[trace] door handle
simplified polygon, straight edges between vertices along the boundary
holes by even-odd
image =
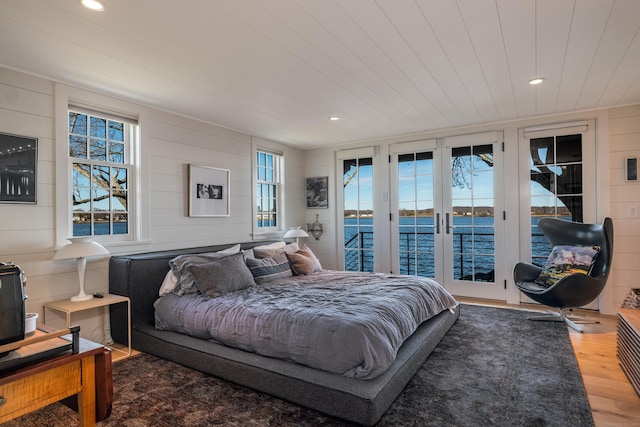
[[[440,234],[440,213],[436,213],[436,234]]]
[[[450,224],[450,214],[448,213],[446,213],[446,234],[450,234],[450,230],[453,228]]]

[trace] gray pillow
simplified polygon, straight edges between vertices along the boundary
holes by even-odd
[[[197,289],[204,295],[208,297],[215,297],[253,286],[255,283],[252,275],[245,263],[242,254],[235,254],[230,256],[202,264],[193,264],[188,267],[194,278]]]
[[[283,252],[270,258],[250,258],[246,259],[246,263],[256,283],[260,284],[286,277],[291,277],[293,274],[286,254]]]
[[[193,293],[199,291],[195,285],[195,281],[193,276],[188,269],[189,265],[205,263],[240,252],[240,244],[235,245],[220,251],[197,254],[187,254],[178,256],[170,260],[169,263],[171,270],[174,274],[176,279],[176,284],[172,292],[178,295]]]

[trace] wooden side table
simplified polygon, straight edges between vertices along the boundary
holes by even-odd
[[[112,348],[112,350],[122,352],[131,356],[131,317],[130,300],[128,297],[111,294],[104,294],[103,298],[96,298],[86,301],[75,302],[68,299],[45,303],[43,306],[43,321],[46,325],[46,314],[47,310],[62,312],[66,314],[66,327],[71,327],[71,317],[72,313],[98,308],[105,307],[115,304],[127,303],[128,329],[128,348],[126,352],[116,348]]]
[[[102,345],[80,338],[77,353],[67,352],[63,354],[12,369],[0,374],[0,424],[41,408],[52,403],[74,396],[73,405],[78,412],[81,426],[94,426],[97,420],[103,420],[110,415],[113,396],[113,390],[111,372],[111,352]],[[19,350],[23,350],[31,345],[27,345]],[[34,341],[27,339],[25,343]]]

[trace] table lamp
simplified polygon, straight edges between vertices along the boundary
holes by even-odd
[[[86,263],[86,258],[103,255],[108,255],[109,253],[103,246],[96,242],[92,241],[90,236],[67,238],[71,243],[66,245],[56,252],[52,260],[76,259],[80,289],[80,293],[70,299],[75,302],[91,300],[93,295],[85,293],[84,286]]]
[[[295,237],[296,239],[296,243],[299,247],[299,238],[302,237],[308,237],[308,234],[303,230],[302,230],[300,226],[296,226],[298,227],[290,227],[283,237],[286,238],[291,238]]]

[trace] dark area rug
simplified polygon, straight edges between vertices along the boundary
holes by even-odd
[[[566,325],[559,323],[526,321],[527,312],[507,309],[463,305],[459,319],[380,421],[379,426],[592,426],[593,422],[583,384],[571,346]],[[111,418],[97,425],[134,427],[143,426],[347,426],[351,424],[273,397],[192,370],[150,355],[142,354],[114,363],[114,403]],[[10,426],[37,426],[66,427],[78,425],[76,414],[61,404],[55,404],[6,424]]]

